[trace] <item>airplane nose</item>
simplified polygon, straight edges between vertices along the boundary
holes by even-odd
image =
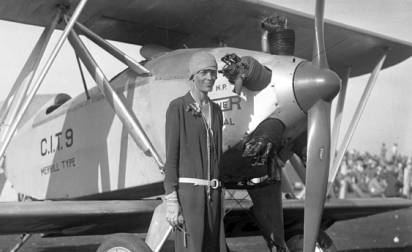
[[[341,80],[337,74],[329,69],[321,69],[315,65],[310,62],[302,62],[298,67],[295,72],[293,82],[296,99],[299,105],[306,113],[310,107],[320,99],[327,101],[331,101],[338,93],[340,89],[341,85]]]

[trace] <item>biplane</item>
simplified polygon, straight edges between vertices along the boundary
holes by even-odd
[[[245,139],[264,139],[263,145],[275,146],[279,162],[290,162],[305,185],[305,199],[283,199],[285,236],[292,251],[337,250],[324,231],[335,222],[411,206],[409,200],[389,199],[325,200],[339,166],[380,70],[397,64],[412,56],[412,44],[335,22],[323,19],[325,1],[317,0],[314,16],[276,5],[270,1],[226,0],[173,0],[88,0],[71,1],[53,0],[3,0],[0,4],[0,19],[45,27],[1,109],[1,136],[0,155],[7,178],[25,201],[0,204],[0,234],[42,233],[46,236],[57,236],[147,232],[155,208],[162,202],[158,197],[163,194],[164,133],[166,108],[171,100],[187,92],[188,62],[192,54],[202,49],[215,56],[221,70],[210,97],[221,106],[224,115],[223,164],[224,182],[227,188],[253,190],[270,186],[271,173],[255,163],[265,163],[264,148],[260,148],[253,163],[243,159],[241,153]],[[75,97],[60,93],[43,102],[36,102],[36,94],[66,38],[74,49],[77,58],[98,85]],[[273,195],[256,190],[250,202],[226,201],[225,229],[228,236],[262,235],[271,243]],[[337,141],[348,79],[368,73],[372,73],[350,126],[338,149]],[[83,42],[86,37],[126,65],[126,69],[109,81]],[[143,241],[122,234],[122,239],[107,239],[97,251],[107,251],[120,247],[127,251],[152,251]],[[144,61],[138,62],[115,47],[107,39],[140,45]],[[40,64],[54,29],[64,30],[41,68]],[[331,102],[336,96],[338,100],[335,120],[331,129]],[[284,190],[290,193],[287,177],[282,171]],[[30,117],[24,116],[31,104],[33,113]],[[272,127],[272,122],[281,123],[281,129]],[[260,206],[258,211],[251,211],[252,204]],[[254,59],[245,63],[245,56]]]

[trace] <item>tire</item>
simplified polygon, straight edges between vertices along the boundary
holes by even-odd
[[[315,251],[332,252],[336,252],[338,251],[331,238],[325,232],[321,231],[320,230],[318,240]],[[290,252],[302,252],[303,250],[303,235],[301,232],[290,237],[287,241],[287,245],[288,247]]]
[[[150,248],[147,245],[142,239],[135,235],[129,234],[117,234],[110,236],[103,241],[99,247],[98,246],[97,252],[152,252]]]

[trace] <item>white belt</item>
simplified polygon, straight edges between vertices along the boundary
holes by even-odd
[[[213,189],[217,189],[217,188],[221,187],[221,181],[220,181],[217,179],[208,180],[204,179],[191,178],[185,177],[180,177],[179,179],[179,183],[188,183],[193,184],[196,186],[207,186]]]

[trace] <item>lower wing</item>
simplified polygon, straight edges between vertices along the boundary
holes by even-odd
[[[127,200],[111,201],[44,201],[22,202],[8,202],[0,203],[0,234],[35,233],[43,233],[48,236],[61,236],[117,233],[122,232],[145,233],[148,229],[154,209],[160,204],[161,200]],[[331,199],[326,202],[322,223],[330,225],[337,221],[372,215],[388,211],[405,208],[412,206],[412,201],[404,199],[392,198],[385,199],[349,199],[345,200]],[[252,205],[251,201],[226,200],[226,213],[225,220],[226,232],[228,236],[243,236],[260,234],[249,209]],[[283,200],[285,225],[303,223],[304,200]]]

